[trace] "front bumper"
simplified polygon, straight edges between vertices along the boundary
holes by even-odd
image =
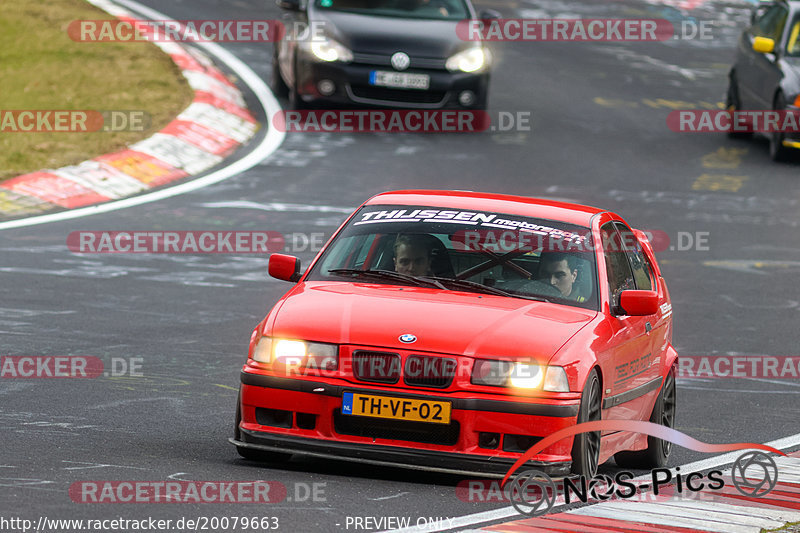
[[[297,61],[297,73],[296,92],[305,102],[326,101],[333,103],[421,109],[477,109],[484,105],[489,83],[489,72],[479,74],[451,72],[445,70],[412,68],[405,72],[416,74],[426,74],[430,76],[430,85],[427,90],[413,89],[395,89],[370,85],[370,72],[377,70],[393,70],[392,67],[364,63],[320,62],[299,55]],[[462,91],[472,91],[476,96],[475,104],[468,106],[460,105],[458,97]],[[317,84],[323,80],[331,80],[335,85],[335,93],[328,95],[321,94]]]
[[[523,452],[541,438],[576,423],[579,400],[545,403],[529,401],[500,400],[479,394],[468,396],[425,391],[346,383],[341,380],[318,381],[268,375],[244,370],[241,376],[241,421],[236,439],[230,441],[239,447],[310,455],[314,456],[453,473],[468,473],[502,477]],[[451,424],[430,424],[341,415],[343,391],[368,393],[395,397],[447,401],[452,403]],[[568,474],[571,463],[571,439],[564,439],[527,463],[553,475]],[[496,439],[487,439],[487,435],[497,435]]]

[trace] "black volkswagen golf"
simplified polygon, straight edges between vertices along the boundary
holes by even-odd
[[[482,42],[462,40],[457,31],[458,22],[478,18],[469,0],[278,0],[278,5],[285,10],[286,38],[275,43],[273,62],[273,85],[279,95],[287,95],[293,107],[298,108],[315,101],[387,107],[427,109],[485,109],[487,102],[491,56]],[[495,18],[498,14],[488,10],[481,13],[480,19]]]

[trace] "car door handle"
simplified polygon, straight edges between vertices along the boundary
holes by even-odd
[[[645,323],[646,332],[648,333],[652,330],[652,326],[650,322],[649,321]]]

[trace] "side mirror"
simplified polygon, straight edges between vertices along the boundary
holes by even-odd
[[[756,52],[764,54],[769,53],[773,53],[775,46],[775,42],[773,39],[762,37],[755,37],[752,44],[752,49]]]
[[[268,271],[269,275],[277,279],[285,281],[296,282],[300,279],[301,275],[300,269],[301,265],[300,259],[292,256],[274,253],[269,257]]]
[[[290,11],[301,11],[300,0],[276,0],[276,4],[282,9]]]
[[[481,20],[486,20],[499,19],[503,16],[497,11],[492,9],[485,9],[479,12],[478,18]]]
[[[620,293],[620,302],[619,306],[625,315],[630,316],[647,316],[655,314],[658,310],[659,297],[657,291],[641,290],[625,290]]]

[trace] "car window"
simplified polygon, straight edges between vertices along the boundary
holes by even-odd
[[[637,237],[629,227],[620,222],[615,222],[615,225],[620,234],[622,243],[625,249],[626,255],[632,271],[636,288],[640,290],[653,290],[653,273],[648,260]]]
[[[633,276],[627,256],[622,244],[620,235],[612,222],[608,222],[601,227],[601,242],[606,264],[606,276],[611,298],[612,310],[619,306],[620,293],[624,290],[632,289],[636,288]]]
[[[800,56],[800,16],[797,16],[789,27],[788,39],[786,49],[788,55],[797,57]]]
[[[463,0],[334,0],[316,0],[316,7],[325,10],[334,10],[378,16],[406,18],[435,19],[460,20],[470,17],[469,12]]]
[[[354,217],[330,245],[309,274],[308,280],[359,281],[373,283],[399,283],[397,276],[361,276],[356,273],[344,274],[341,269],[390,272],[428,278],[440,278],[446,290],[470,290],[469,283],[502,291],[511,296],[544,298],[557,303],[597,309],[596,252],[593,247],[589,228],[547,220],[504,214],[433,208],[426,206],[367,206]]]
[[[777,44],[780,40],[782,32],[787,20],[788,15],[788,11],[785,6],[778,4],[767,9],[765,13],[759,18],[755,22],[750,31],[754,37],[765,37],[775,40]]]

